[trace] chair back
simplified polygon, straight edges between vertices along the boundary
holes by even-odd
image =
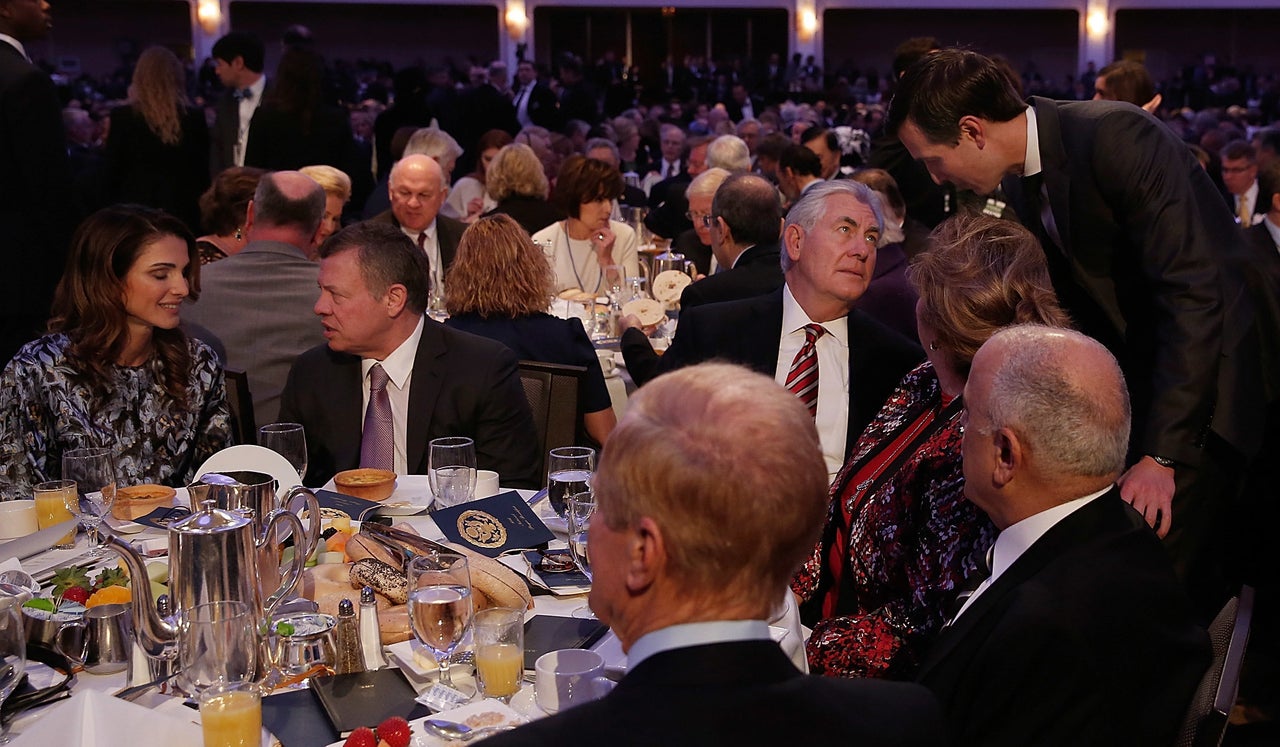
[[[545,463],[548,451],[553,448],[574,445],[580,418],[578,392],[581,381],[586,372],[586,367],[528,361],[519,361],[519,373],[523,389],[532,411],[534,423],[541,441],[541,473],[545,474]]]
[[[1229,600],[1213,621],[1208,630],[1213,654],[1212,660],[1194,695],[1187,711],[1176,743],[1177,747],[1218,747],[1222,743],[1231,709],[1235,703],[1251,626],[1254,602],[1254,588],[1244,585],[1239,596]]]
[[[241,370],[226,368],[225,373],[227,399],[231,415],[231,425],[236,444],[247,445],[256,445],[257,429],[254,414],[252,397],[250,393],[247,373]]]

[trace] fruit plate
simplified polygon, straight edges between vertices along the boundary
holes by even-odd
[[[463,706],[438,713],[428,718],[466,724],[476,729],[485,726],[510,725],[519,725],[529,721],[517,711],[499,701],[486,699],[478,699]],[[412,733],[411,747],[456,747],[462,744],[475,744],[483,741],[484,737],[466,742],[450,741],[427,732],[423,725],[424,719],[417,719],[409,722]],[[346,739],[331,743],[328,747],[343,747]]]

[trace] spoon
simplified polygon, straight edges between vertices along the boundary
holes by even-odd
[[[467,741],[516,728],[515,724],[506,724],[476,728],[464,724],[438,719],[426,719],[423,723],[424,728],[434,735],[452,741],[456,740]]]

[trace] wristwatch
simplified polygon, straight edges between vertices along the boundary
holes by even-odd
[[[1174,460],[1165,457],[1153,455],[1148,455],[1158,464],[1163,467],[1173,469],[1176,464]]]

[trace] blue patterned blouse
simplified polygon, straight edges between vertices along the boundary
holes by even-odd
[[[76,447],[95,446],[114,448],[117,484],[121,487],[154,482],[176,487],[187,485],[203,460],[232,443],[223,372],[211,348],[198,340],[188,339],[191,361],[185,402],[175,402],[164,389],[160,359],[155,357],[139,367],[114,366],[109,401],[97,403],[85,383],[75,381],[65,354],[69,341],[65,334],[54,334],[32,341],[19,350],[0,376],[0,500],[31,497],[33,484],[60,477],[62,452]]]

